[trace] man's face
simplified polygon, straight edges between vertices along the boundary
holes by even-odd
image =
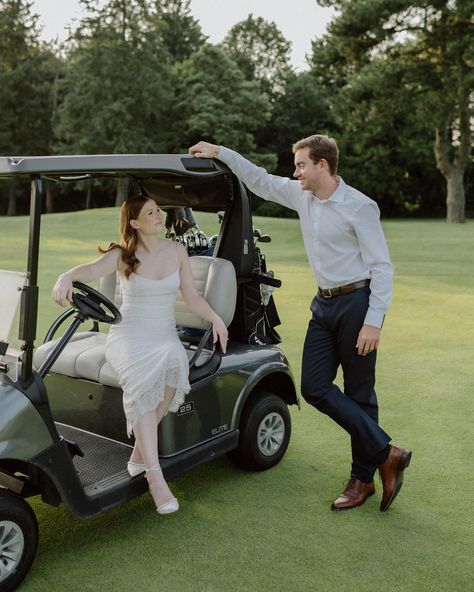
[[[294,175],[300,182],[303,190],[309,190],[315,193],[320,185],[321,176],[324,174],[324,168],[321,161],[317,163],[313,162],[309,155],[310,148],[304,148],[296,151],[294,157],[295,168]]]

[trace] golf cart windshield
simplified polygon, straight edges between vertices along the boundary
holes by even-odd
[[[2,313],[0,316],[0,343],[8,343],[12,327],[21,298],[22,291],[26,281],[27,274],[22,272],[9,271],[5,270],[0,270],[0,284],[2,288],[0,295],[0,305]],[[0,350],[1,353],[1,345]]]
[[[21,352],[11,347],[12,330],[19,306],[23,289],[26,283],[27,274],[22,272],[0,270],[0,284],[1,288],[0,297],[0,307],[1,311],[0,320],[0,364],[4,367],[8,374],[13,380],[17,380],[20,364]],[[14,344],[16,346],[16,335]]]

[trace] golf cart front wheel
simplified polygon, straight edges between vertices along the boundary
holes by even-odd
[[[27,574],[35,557],[38,541],[38,524],[34,513],[30,506],[20,497],[8,490],[0,489],[0,591],[5,592],[13,591],[21,582]]]
[[[263,392],[248,401],[243,412],[239,428],[240,434],[238,447],[227,455],[238,466],[248,470],[259,471],[268,469],[277,464],[285,454],[289,443],[291,432],[291,419],[286,403],[278,396],[271,393]]]

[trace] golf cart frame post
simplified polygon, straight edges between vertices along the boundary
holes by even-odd
[[[38,313],[39,290],[38,283],[39,249],[41,225],[41,214],[43,198],[43,182],[40,176],[33,176],[31,183],[29,238],[27,260],[27,281],[22,294],[20,313],[19,338],[23,341],[22,350],[24,351],[21,372],[21,381],[25,384],[31,379],[33,368],[33,355]]]

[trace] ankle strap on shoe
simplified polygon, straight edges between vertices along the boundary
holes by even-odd
[[[153,472],[162,472],[161,466],[158,464],[150,468],[146,468],[146,473]]]

